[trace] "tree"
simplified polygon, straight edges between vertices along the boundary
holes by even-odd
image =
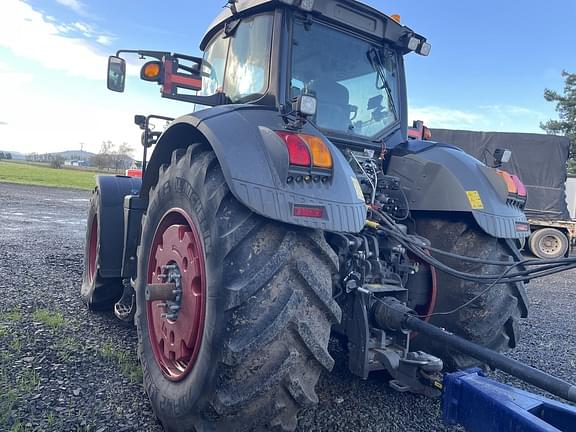
[[[563,94],[559,94],[557,91],[545,88],[544,95],[545,100],[549,102],[555,102],[559,120],[549,120],[539,126],[549,134],[567,136],[570,140],[571,144],[568,164],[569,172],[576,173],[576,73],[570,73],[563,70],[562,75],[565,81]]]
[[[119,170],[124,170],[130,166],[132,159],[131,155],[134,151],[132,147],[127,143],[123,143],[117,146],[111,141],[103,141],[101,147],[100,152],[92,157],[90,161],[92,166],[96,166],[100,169],[106,168],[113,169],[117,172]]]

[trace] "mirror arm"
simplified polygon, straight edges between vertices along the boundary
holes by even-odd
[[[181,94],[162,94],[162,97],[201,105],[210,106],[216,106],[223,105],[228,103],[228,99],[224,93],[217,93],[210,96],[201,96]]]
[[[155,51],[139,50],[118,50],[116,53],[116,57],[120,57],[120,54],[124,53],[128,53],[137,54],[142,57],[153,57],[159,60],[163,60],[161,59],[166,55],[170,55],[170,53],[168,52]]]

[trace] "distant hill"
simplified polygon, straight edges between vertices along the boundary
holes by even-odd
[[[51,153],[56,156],[61,156],[65,160],[88,160],[96,154],[94,153],[83,150],[67,150],[69,151],[55,152]]]
[[[56,152],[48,152],[55,156],[59,156],[66,160],[89,160],[95,153],[83,150],[66,150],[68,151]],[[9,153],[12,155],[12,160],[26,160],[26,154],[14,151],[9,151],[0,149],[0,152]]]
[[[12,159],[15,160],[25,160],[25,154],[19,152],[11,151],[4,150],[0,149],[0,153],[9,153],[12,155]]]

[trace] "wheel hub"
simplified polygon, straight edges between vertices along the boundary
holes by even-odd
[[[147,312],[149,336],[156,361],[166,378],[175,381],[181,380],[192,370],[198,354],[203,336],[205,311],[205,272],[204,257],[201,240],[196,227],[187,215],[182,210],[172,210],[163,219],[158,228],[152,246],[149,258],[149,265],[147,297]]]
[[[554,236],[547,236],[542,239],[542,245],[541,249],[546,253],[551,254],[555,253],[559,250],[560,246],[560,241]]]

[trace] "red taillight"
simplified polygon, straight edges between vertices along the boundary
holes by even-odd
[[[526,197],[527,195],[526,189],[525,186],[519,178],[515,175],[511,175],[511,177],[516,186],[517,190],[517,194],[521,197]]]
[[[297,217],[324,218],[324,207],[301,206],[295,205],[293,209],[293,215]]]
[[[299,137],[299,135],[293,133],[281,131],[275,132],[282,138],[286,145],[288,150],[289,156],[289,161],[291,165],[295,165],[299,166],[308,167],[311,165],[311,157],[310,152],[307,145],[305,141]]]

